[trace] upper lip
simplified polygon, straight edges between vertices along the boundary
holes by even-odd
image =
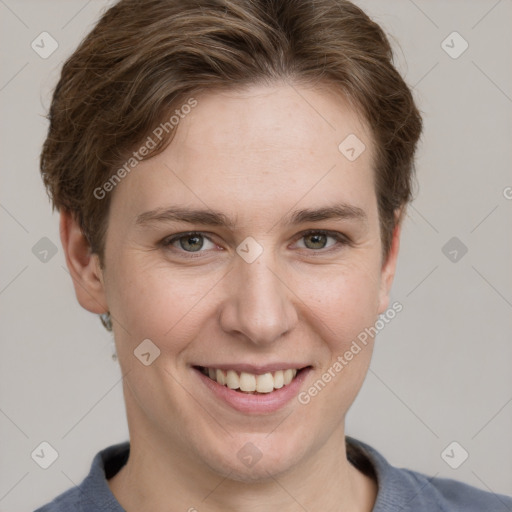
[[[311,365],[306,364],[281,362],[272,363],[263,365],[258,365],[239,363],[228,364],[222,363],[216,364],[214,363],[206,365],[192,365],[195,366],[199,366],[207,368],[211,368],[225,370],[233,370],[239,372],[245,372],[257,375],[259,375],[270,372],[274,372],[279,370],[294,369],[298,370]]]

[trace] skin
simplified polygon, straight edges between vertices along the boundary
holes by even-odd
[[[63,211],[61,215],[61,238],[80,304],[93,313],[111,312],[118,356],[124,378],[123,383],[131,445],[129,462],[108,483],[124,509],[144,511],[240,511],[251,512],[319,510],[371,511],[376,498],[377,484],[346,461],[344,419],[368,372],[374,339],[305,406],[294,399],[274,414],[246,415],[215,399],[204,385],[200,385],[191,364],[230,362],[263,363],[278,361],[311,364],[314,368],[301,389],[306,391],[350,346],[353,340],[387,309],[399,249],[400,225],[395,229],[390,255],[382,262],[380,232],[372,166],[373,143],[367,126],[340,96],[331,91],[280,84],[248,87],[243,91],[211,92],[195,96],[199,103],[179,124],[174,141],[161,154],[142,162],[116,186],[112,196],[103,269],[96,255],[91,254],[75,220]],[[135,218],[144,211],[173,205],[219,210],[236,220],[235,228],[171,222],[136,227]],[[326,206],[345,202],[365,210],[368,220],[332,219],[295,225],[280,223],[291,210]],[[159,242],[168,236],[189,231],[202,231],[212,238],[195,241],[199,253],[177,242],[165,248]],[[366,150],[352,163],[337,149],[341,141],[352,132],[365,142]],[[160,356],[149,366],[142,365],[132,352],[147,337],[160,348]],[[250,265],[235,253],[238,245],[250,235],[265,249]],[[341,246],[331,237],[316,242],[300,234],[309,228],[342,232],[352,242]],[[258,447],[263,456],[253,467],[245,467],[236,454],[249,441]]]

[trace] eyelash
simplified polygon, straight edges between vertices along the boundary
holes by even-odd
[[[333,238],[337,241],[337,244],[326,249],[317,249],[319,250],[305,248],[306,251],[313,253],[319,253],[323,254],[332,252],[334,250],[338,250],[342,247],[351,244],[351,240],[347,236],[335,231],[321,230],[310,230],[301,233],[296,240],[299,240],[309,235],[316,234],[326,235],[327,236]],[[213,240],[203,232],[197,231],[191,231],[189,232],[180,233],[164,239],[159,243],[165,248],[172,251],[174,249],[179,253],[188,255],[183,257],[191,259],[201,257],[201,253],[208,252],[200,250],[193,252],[189,252],[172,247],[172,244],[182,238],[189,237],[195,235],[199,235],[213,243]]]

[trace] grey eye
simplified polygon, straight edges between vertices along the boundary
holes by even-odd
[[[324,234],[309,234],[304,236],[303,238],[306,242],[305,244],[307,248],[314,249],[321,249],[325,247],[327,240],[328,236]],[[312,242],[309,246],[307,242],[308,240]]]
[[[202,235],[195,234],[193,235],[188,235],[178,238],[181,248],[187,251],[191,251],[195,252],[201,249],[203,245],[203,239]]]

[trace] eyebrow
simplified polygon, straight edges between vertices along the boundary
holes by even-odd
[[[216,211],[209,209],[193,209],[182,207],[171,207],[167,208],[159,208],[141,213],[136,218],[135,225],[140,226],[154,223],[167,222],[184,222],[192,224],[201,224],[205,225],[227,227],[231,229],[235,228],[236,222],[232,219],[221,212]],[[309,222],[317,222],[325,220],[354,220],[367,223],[368,218],[366,212],[357,206],[342,203],[333,206],[329,206],[312,209],[306,209],[296,210],[289,213],[280,221],[283,224],[296,225]]]

